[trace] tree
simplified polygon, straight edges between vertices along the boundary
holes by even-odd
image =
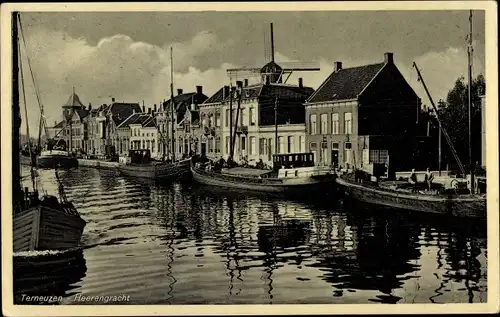
[[[450,137],[452,143],[462,163],[468,171],[469,155],[469,144],[468,140],[469,126],[468,93],[468,86],[463,77],[461,77],[456,80],[454,87],[448,93],[446,101],[439,100],[438,107],[439,118]],[[483,75],[479,74],[472,82],[471,87],[471,122],[472,156],[473,162],[481,160],[481,96],[485,91],[485,81]],[[443,137],[442,151],[449,164],[456,166],[456,163],[451,153],[449,146]]]

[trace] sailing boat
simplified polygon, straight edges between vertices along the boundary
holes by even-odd
[[[171,162],[158,162],[151,159],[151,153],[149,149],[133,149],[129,150],[128,156],[120,158],[117,168],[122,175],[149,179],[153,179],[161,181],[172,181],[189,174],[189,168],[191,159],[189,158],[176,161],[174,155],[175,150],[174,143],[175,138],[174,133],[175,103],[173,93],[173,58],[172,47],[171,50],[171,82],[170,86],[171,94],[172,138],[172,158]],[[150,124],[154,124],[161,137],[163,142],[165,141],[162,132],[156,125],[156,119],[154,116],[149,122]]]
[[[78,247],[86,222],[82,219],[74,206],[66,197],[56,169],[56,177],[59,184],[59,191],[60,199],[51,195],[39,196],[36,176],[35,165],[31,165],[31,177],[33,185],[33,191],[29,191],[28,187],[22,188],[19,157],[19,141],[21,121],[20,110],[19,85],[23,87],[23,97],[25,112],[27,114],[24,80],[20,55],[20,43],[18,35],[18,29],[22,31],[22,26],[19,12],[13,12],[13,38],[15,42],[13,48],[13,98],[12,102],[13,112],[13,169],[12,173],[13,179],[13,244],[14,258],[16,253],[28,251],[53,251],[73,249]]]
[[[207,185],[232,189],[279,194],[306,195],[310,193],[319,191],[325,193],[329,191],[334,183],[336,177],[330,167],[326,166],[315,166],[313,153],[300,153],[278,154],[273,154],[273,165],[272,169],[265,169],[261,164],[257,164],[257,168],[237,167],[232,166],[237,127],[238,127],[238,117],[243,91],[242,82],[238,81],[235,93],[238,101],[235,126],[233,130],[230,153],[228,161],[228,168],[222,168],[222,161],[213,165],[208,163],[198,162],[193,162],[191,169],[194,179],[200,183]],[[278,98],[276,96],[275,107],[275,139],[277,141],[278,131],[277,116]],[[275,141],[275,150],[279,147]],[[262,83],[263,87],[270,84]]]
[[[368,182],[358,183],[355,176],[352,173],[341,176],[337,179],[337,183],[343,187],[348,196],[360,201],[399,209],[403,209],[429,213],[439,214],[459,217],[485,219],[486,217],[486,194],[476,194],[474,190],[474,181],[471,181],[470,191],[466,194],[460,194],[457,189],[448,190],[439,196],[431,193],[411,192],[404,188],[407,183],[398,184],[391,181],[384,181],[374,184]],[[440,131],[444,135],[453,155],[459,166],[463,175],[467,174],[445,129],[442,125],[438,113],[437,109],[421,75],[416,63],[413,63],[419,79],[423,86],[435,111]],[[468,70],[469,84],[469,112],[471,108],[470,88],[471,84],[471,64],[472,30],[469,36]],[[450,182],[455,182],[458,188],[460,183],[466,184],[468,180],[456,178]],[[470,169],[471,179],[474,180],[472,163]],[[469,21],[472,29],[472,10]],[[471,117],[469,113],[469,129]],[[469,140],[469,153],[471,145]]]
[[[64,111],[66,125],[62,128],[65,129],[68,124],[70,136],[68,148],[62,139],[56,141],[52,139],[47,140],[46,148],[42,150],[37,158],[37,166],[40,168],[67,168],[78,167],[78,161],[76,157],[72,155],[71,151],[72,135],[72,121],[76,108],[84,107],[73,89],[73,93],[63,107]],[[45,120],[44,119],[43,108],[41,105],[41,123],[44,127],[46,136],[49,137],[49,135]]]

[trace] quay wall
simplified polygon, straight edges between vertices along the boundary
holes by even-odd
[[[84,167],[100,168],[109,169],[113,169],[117,167],[118,167],[119,162],[110,162],[97,160],[79,159],[78,160],[79,166]]]

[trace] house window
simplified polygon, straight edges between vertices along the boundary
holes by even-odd
[[[207,146],[210,153],[213,153],[213,138],[211,137],[209,137],[207,141]]]
[[[225,112],[225,127],[229,127],[229,109],[226,109]]]
[[[256,144],[255,137],[250,137],[250,144],[249,153],[250,155],[254,155],[256,151]]]
[[[322,114],[320,115],[321,129],[321,134],[324,135],[328,134],[327,130],[328,124],[328,115],[326,114]]]
[[[388,159],[388,151],[386,150],[369,150],[369,162],[372,163],[376,163],[380,164],[382,163],[386,163]]]
[[[240,120],[239,118],[240,125],[245,125],[245,113],[244,109],[240,109]]]
[[[209,116],[209,127],[212,127],[214,124],[214,118],[212,114],[210,115]]]
[[[220,113],[216,113],[215,118],[216,127],[220,127],[221,125],[221,117]]]
[[[186,138],[188,137],[184,138],[184,154],[188,154],[189,146],[188,142],[188,138]]]
[[[226,137],[226,154],[229,154],[230,144],[230,139],[227,135]]]
[[[288,153],[293,153],[294,151],[294,137],[292,136],[288,136]]]
[[[339,114],[337,113],[333,113],[332,116],[332,134],[339,134]]]
[[[259,155],[261,155],[265,154],[265,143],[266,139],[262,138],[260,138],[259,141]]]
[[[221,152],[220,147],[221,146],[220,143],[220,138],[218,135],[215,139],[215,151],[216,153],[220,153]]]
[[[316,114],[312,114],[311,116],[310,114],[310,134],[313,135],[317,134],[317,116]]]
[[[203,127],[206,127],[207,125],[207,119],[205,114],[203,114],[202,117],[202,123]]]
[[[299,136],[300,150],[301,154],[302,153],[306,152],[305,147],[305,137],[303,136]]]
[[[339,149],[339,143],[335,142],[332,142],[332,149]]]
[[[246,149],[246,139],[243,135],[241,138],[241,146],[240,144],[241,148],[239,148],[243,151],[247,150]]]
[[[249,114],[250,120],[250,125],[253,126],[256,124],[255,111],[254,107],[249,109],[250,115]]]
[[[348,112],[346,113],[344,113],[344,134],[352,134],[352,113]]]
[[[285,146],[284,137],[278,137],[278,144],[279,152],[277,153],[285,153]]]

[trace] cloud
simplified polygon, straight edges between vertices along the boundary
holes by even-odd
[[[92,103],[94,107],[110,102],[112,96],[118,101],[133,102],[144,102],[148,106],[168,98],[170,94],[170,47],[174,46],[174,88],[182,88],[186,91],[194,91],[196,85],[202,85],[207,96],[213,93],[223,84],[229,81],[225,69],[235,65],[225,64],[217,65],[213,68],[202,71],[190,65],[207,54],[212,54],[228,42],[222,42],[212,32],[200,32],[187,42],[181,43],[171,43],[163,47],[135,41],[127,35],[119,34],[101,39],[95,46],[82,39],[73,38],[62,32],[37,29],[27,36],[27,51],[32,62],[34,72],[49,126],[61,117],[61,107],[70,95],[74,86],[77,93],[84,104]],[[35,134],[40,113],[38,109],[32,85],[27,86],[28,113],[31,134]],[[25,66],[25,75],[28,81],[28,70]]]
[[[467,79],[467,51],[466,47],[456,48],[458,47],[451,47],[439,52],[429,52],[415,58],[414,60],[420,71],[433,100],[436,104],[441,99],[446,100],[447,94],[453,87],[455,82],[459,77],[463,76]],[[414,89],[422,100],[423,103],[431,108],[431,104],[421,82],[417,82],[417,75],[415,69],[410,65],[398,65],[398,67],[409,83]],[[477,56],[473,56],[473,76],[475,77],[480,74],[484,74],[484,62],[480,60]]]
[[[228,63],[223,63],[201,70],[193,66],[199,61],[234,44],[231,40],[222,42],[214,33],[202,31],[189,40],[182,43],[169,43],[159,46],[137,41],[126,35],[119,34],[104,38],[92,45],[83,39],[73,38],[62,32],[39,28],[30,33],[27,38],[28,49],[49,125],[61,118],[61,107],[70,95],[73,86],[84,104],[92,103],[93,107],[110,102],[111,97],[127,102],[144,102],[149,107],[170,97],[170,47],[174,46],[174,89],[181,88],[185,91],[194,91],[196,85],[204,86],[204,93],[209,96],[230,81],[225,69],[241,66]],[[411,64],[399,64],[398,60],[415,60],[435,101],[445,97],[457,78],[467,73],[467,55],[466,48],[450,48],[439,52],[429,52],[410,59],[400,58],[395,54],[396,64],[406,79],[425,103],[429,103],[422,87]],[[314,61],[321,69],[317,72],[295,72],[286,83],[297,83],[298,77],[302,77],[305,85],[317,89],[333,70],[333,65],[336,59],[331,57],[319,57]],[[28,85],[28,112],[31,134],[36,134],[38,124],[39,112],[32,86]],[[377,62],[380,58],[372,60],[341,59],[345,68]],[[298,63],[298,61],[276,51],[276,61],[284,63]],[[475,75],[484,71],[484,64],[475,57],[474,64]],[[30,82],[27,70],[25,66],[26,81]],[[250,78],[250,82],[255,82],[258,77]]]

